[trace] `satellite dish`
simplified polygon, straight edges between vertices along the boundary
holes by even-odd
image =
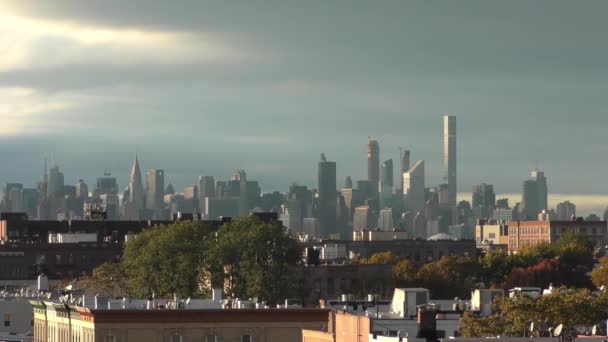
[[[534,322],[531,322],[529,328],[529,329],[531,333],[534,329]]]
[[[597,325],[594,325],[592,328],[591,333],[592,335],[596,335],[597,333]]]
[[[563,328],[563,324],[560,324],[554,329],[553,334],[555,336],[560,336],[562,332]]]

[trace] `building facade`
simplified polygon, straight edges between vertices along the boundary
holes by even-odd
[[[400,149],[400,167],[399,178],[401,183],[400,186],[401,186],[400,190],[403,191],[404,186],[403,181],[403,174],[407,172],[409,170],[410,166],[410,157],[411,153],[410,150]]]
[[[407,172],[403,174],[403,182],[404,184],[403,191],[405,203],[407,208],[415,212],[422,211],[425,205],[425,174],[424,161],[418,160]]]
[[[167,308],[149,309],[122,308],[112,309],[95,309],[67,304],[39,301],[32,301],[34,308],[34,342],[139,342],[143,341],[154,342],[184,342],[191,341],[214,342],[246,342],[269,341],[301,342],[301,329],[323,330],[327,328],[329,319],[329,309],[293,309],[289,308],[273,309],[171,309]]]
[[[367,146],[368,173],[368,181],[372,184],[372,188],[377,190],[380,179],[380,164],[379,160],[380,156],[380,150],[378,141],[373,139],[369,138]]]
[[[336,172],[336,163],[331,161],[327,161],[323,155],[321,160],[318,164],[318,205],[319,203],[318,214],[320,228],[322,236],[327,236],[338,232],[336,225],[337,197]]]
[[[163,208],[163,199],[165,190],[164,187],[164,171],[162,170],[152,169],[147,171],[146,176],[146,190],[145,203],[146,209],[155,210],[159,210]]]
[[[588,237],[597,249],[606,245],[607,237],[607,221],[584,221],[578,220],[576,221],[510,221],[508,227],[508,248],[510,252],[515,252],[524,247],[536,245],[542,243],[554,243],[558,241],[560,237],[569,232],[582,234]]]
[[[534,170],[531,174],[531,178],[523,182],[523,187],[521,207],[521,219],[532,220],[536,220],[539,213],[543,210],[548,210],[548,193],[547,180],[543,171]]]
[[[565,201],[558,204],[556,208],[557,216],[557,220],[567,221],[568,220],[572,220],[573,217],[576,217],[576,208],[575,204],[574,204],[569,201]]]

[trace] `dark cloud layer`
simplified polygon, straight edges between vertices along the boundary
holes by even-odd
[[[398,146],[410,146],[414,158],[427,160],[429,184],[441,181],[441,114],[458,115],[460,188],[466,190],[479,181],[494,183],[500,192],[517,192],[529,170],[537,165],[546,170],[553,191],[579,193],[607,193],[603,180],[607,167],[605,137],[608,75],[605,14],[608,9],[606,1],[449,1],[268,1],[246,2],[208,1],[29,1],[19,0],[12,7],[14,14],[31,18],[108,28],[176,32],[196,37],[212,36],[241,54],[234,61],[159,63],[152,60],[129,64],[80,61],[35,68],[16,68],[0,71],[0,87],[29,87],[49,98],[79,95],[88,100],[45,118],[61,126],[36,135],[14,135],[0,139],[0,181],[17,180],[28,183],[39,174],[41,156],[56,153],[70,180],[98,175],[106,168],[113,168],[125,185],[132,154],[139,150],[145,167],[164,167],[179,186],[193,182],[198,174],[228,175],[233,168],[244,167],[268,189],[285,189],[291,181],[314,185],[317,156],[322,151],[337,162],[340,176],[365,177],[365,145],[368,134],[379,137],[383,159],[398,157]],[[36,58],[45,59],[45,47]]]

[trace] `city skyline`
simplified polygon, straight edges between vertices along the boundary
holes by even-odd
[[[458,189],[464,194],[481,181],[493,184],[498,194],[520,192],[521,181],[535,166],[547,173],[553,193],[576,196],[608,194],[608,185],[603,180],[608,164],[603,129],[605,119],[606,50],[593,42],[602,40],[607,25],[601,16],[608,4],[594,1],[580,7],[565,1],[514,2],[507,6],[479,1],[465,1],[436,8],[426,2],[392,3],[382,7],[355,1],[349,9],[328,2],[309,6],[270,2],[246,13],[235,4],[191,4],[177,7],[163,1],[123,7],[114,1],[60,2],[50,5],[32,1],[3,1],[1,33],[22,43],[17,47],[2,39],[0,45],[13,53],[0,66],[0,157],[0,180],[30,184],[42,174],[43,159],[55,154],[69,185],[81,178],[91,181],[109,168],[124,189],[136,151],[142,160],[142,171],[154,167],[166,169],[166,181],[179,189],[196,182],[198,175],[224,175],[239,167],[255,175],[264,191],[287,189],[292,182],[312,186],[316,183],[315,162],[322,151],[337,162],[338,185],[348,174],[354,179],[365,179],[365,137],[372,136],[381,144],[379,160],[399,160],[399,147],[412,151],[411,160],[425,159],[428,184],[440,184],[443,179],[440,116],[458,116]],[[314,17],[316,30],[310,30],[309,24]]]
[[[552,191],[553,187],[552,174],[548,180],[551,185],[548,196],[549,207],[555,209],[558,204],[565,201],[570,201],[576,204],[578,212],[582,217],[592,213],[601,214],[608,206],[608,195],[596,194],[561,193]],[[73,183],[68,175],[81,174],[72,170],[66,169],[61,161],[53,160],[57,165],[66,185],[78,185],[80,180],[84,180],[89,191],[93,191],[95,179],[109,175],[117,180],[119,193],[125,189],[130,189],[130,179],[132,178],[135,158],[138,158],[136,167],[140,168],[140,157],[134,155],[130,161],[130,165],[125,172],[121,173],[112,172],[108,173],[109,169],[105,169],[95,175],[75,177]],[[265,186],[261,182],[262,191],[266,193],[274,191],[287,192],[292,184],[306,186],[312,189],[316,189],[317,181],[317,166],[312,170],[314,179],[309,183],[294,181],[287,184],[284,188],[280,187]],[[199,185],[201,173],[190,179],[186,179],[182,182],[173,182],[171,176],[171,168],[168,173],[165,169],[166,185],[170,184],[180,191],[191,185]],[[502,191],[496,189],[496,200],[503,198],[508,198],[511,205],[521,202],[523,193],[515,191]],[[0,178],[0,184],[15,183],[23,184],[24,188],[34,188],[37,182],[43,180],[44,176],[43,168],[40,172],[40,177],[23,181],[19,179],[4,180]],[[367,176],[367,157],[361,166],[362,172],[361,179],[350,175],[355,173],[351,173],[344,177],[337,175],[338,191],[342,185],[346,177],[350,177],[354,180],[365,180]],[[457,201],[465,201],[472,202],[472,195],[471,188],[459,186]],[[203,176],[214,178],[218,181],[228,180],[233,171],[240,168],[232,168],[220,174],[208,175]],[[428,174],[434,173],[426,168],[425,173],[427,180],[427,187],[437,186],[442,183],[438,180],[428,181]],[[521,178],[517,187],[521,188],[522,184],[534,169],[530,169]],[[397,173],[393,189],[397,190],[402,178]],[[143,175],[155,167],[141,167]],[[43,160],[42,165],[52,166],[47,160]],[[487,182],[492,185],[496,184],[488,178]],[[340,169],[339,161],[336,168]],[[260,175],[256,174],[257,179],[260,179]],[[423,163],[428,164],[425,158]],[[412,165],[417,161],[413,160]]]

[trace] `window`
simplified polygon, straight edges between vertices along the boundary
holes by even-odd
[[[241,342],[253,342],[253,340],[251,336],[252,335],[243,335],[241,339]]]
[[[495,239],[496,235],[495,237],[495,233],[489,233],[489,239]]]
[[[4,316],[4,326],[6,327],[10,327],[11,325],[12,317],[10,313],[5,313]]]
[[[205,341],[206,342],[217,342],[218,340],[216,335],[207,335]]]
[[[106,336],[105,338],[105,342],[116,342],[116,340],[114,336]]]
[[[182,342],[182,336],[180,335],[172,335],[171,340],[171,342]]]

